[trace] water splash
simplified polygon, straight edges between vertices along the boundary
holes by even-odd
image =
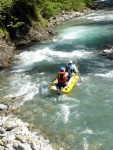
[[[92,130],[88,128],[85,129],[87,130],[82,131],[81,134],[93,134],[93,130]]]
[[[67,105],[63,104],[62,106],[61,104],[61,112],[63,116],[64,122],[65,123],[69,122],[68,121],[68,120],[70,113],[69,107]]]
[[[113,71],[109,71],[109,72],[101,74],[102,73],[98,74],[95,74],[95,76],[99,76],[105,78],[113,78]]]
[[[84,142],[84,150],[88,150],[88,143],[86,139],[87,138],[83,138]]]

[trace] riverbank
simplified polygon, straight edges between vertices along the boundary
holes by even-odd
[[[31,129],[32,125],[28,123],[24,122],[21,120],[15,117],[11,111],[14,111],[14,108],[12,107],[1,103],[0,106],[0,115],[1,113],[0,120],[0,150],[21,150],[53,150],[53,149],[50,143],[50,140],[49,140],[41,135],[39,130],[37,128],[36,132],[31,131]]]
[[[52,40],[52,35],[53,37],[56,33],[57,34],[53,29],[53,27],[59,24],[60,24],[65,21],[68,20],[85,15],[86,13],[90,13],[92,11],[89,9],[87,9],[82,12],[78,12],[74,11],[66,12],[64,11],[60,14],[54,16],[49,19],[49,22],[46,28],[39,28],[36,24],[32,23],[31,27],[29,27],[29,32],[24,36],[25,35],[20,36],[15,40],[12,41],[12,40],[2,33],[0,35],[0,70],[1,70],[10,66],[11,65],[12,65],[15,54],[17,51],[19,47],[28,46],[33,44],[37,42],[42,42]]]
[[[0,35],[0,70],[8,67],[12,64],[15,53],[15,49],[16,49],[14,42],[10,41],[12,40],[6,36],[2,33]]]

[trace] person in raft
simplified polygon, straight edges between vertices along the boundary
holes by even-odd
[[[64,67],[61,67],[59,72],[58,73],[57,77],[55,77],[52,81],[52,82],[57,78],[58,82],[57,85],[60,90],[61,88],[66,86],[67,84],[67,80],[68,72],[66,72]]]
[[[68,77],[67,75],[68,80],[72,77],[73,73],[78,73],[78,71],[76,67],[76,63],[74,61],[70,60],[68,64],[66,64],[66,70],[64,71],[68,72]]]

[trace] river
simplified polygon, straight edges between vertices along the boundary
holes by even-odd
[[[55,27],[55,31],[59,34],[53,37],[53,42],[47,42],[39,44],[38,43],[30,47],[24,49],[20,54],[16,55],[16,60],[14,64],[11,68],[0,73],[0,99],[12,101],[14,106],[18,107],[19,112],[15,115],[27,122],[33,123],[35,128],[39,128],[42,132],[48,136],[56,149],[61,146],[65,148],[65,150],[109,150],[113,149],[113,76],[113,61],[100,57],[99,54],[105,47],[105,43],[113,41],[113,10],[111,6],[110,8],[98,10],[84,16],[67,21],[58,26]],[[65,66],[71,59],[76,60],[79,68],[81,80],[79,79],[77,83],[69,94],[64,94],[60,95],[51,93],[49,90],[50,82],[55,76],[61,66]]]

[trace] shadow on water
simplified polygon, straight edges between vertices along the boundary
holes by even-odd
[[[43,72],[49,74],[52,72],[55,73],[57,69],[58,71],[59,69],[59,64],[53,64],[55,65],[51,64],[47,65],[49,64],[45,62],[44,64],[44,62],[41,64],[37,64],[39,65],[35,64],[35,65],[30,71],[26,71],[27,75],[28,74],[42,73]],[[65,64],[60,64],[60,66],[63,65]]]
[[[112,21],[110,20],[104,20],[102,21],[103,20],[97,21],[91,22],[93,21],[89,22],[86,22],[81,25],[89,26],[92,27],[90,26],[96,27],[97,25],[97,27],[101,26],[105,26],[111,24],[113,24],[113,19]],[[80,26],[80,25],[79,24],[79,26]]]
[[[113,1],[111,0],[92,0],[95,2],[100,6],[103,8],[108,8],[113,7]]]

